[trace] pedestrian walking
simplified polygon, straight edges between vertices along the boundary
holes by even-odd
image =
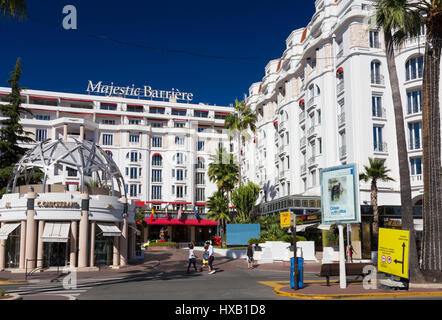
[[[253,245],[251,244],[249,244],[247,250],[248,269],[253,269],[254,265],[253,250]]]
[[[208,253],[208,244],[205,244],[204,247],[204,251],[202,259],[202,265],[200,269],[200,273],[201,272],[207,267],[208,267],[209,254]]]
[[[194,248],[193,244],[189,244],[189,253],[188,262],[187,273],[189,273],[190,268],[192,264],[196,272],[198,272],[198,270],[196,266],[196,258],[194,252]]]
[[[206,244],[208,244],[208,253],[209,257],[208,264],[210,269],[209,274],[214,274],[215,272],[215,270],[213,266],[213,262],[215,257],[214,254],[214,249],[210,241],[207,241]]]
[[[350,263],[354,262],[352,261],[353,249],[353,248],[351,244],[348,246],[348,258]]]

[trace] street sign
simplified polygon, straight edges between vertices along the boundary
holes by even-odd
[[[408,269],[409,247],[409,230],[403,230],[379,228],[378,262],[378,269],[379,271],[399,276],[403,278],[408,278]]]
[[[294,213],[290,212],[281,212],[280,215],[280,222],[281,228],[290,227],[295,225],[294,221],[295,217]]]
[[[322,224],[339,224],[360,223],[361,221],[360,215],[359,194],[359,178],[357,166],[356,164],[348,164],[346,165],[338,166],[321,169],[320,172],[322,215]]]

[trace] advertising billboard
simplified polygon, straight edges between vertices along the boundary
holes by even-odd
[[[322,224],[359,223],[360,219],[359,192],[359,176],[356,164],[349,164],[345,165],[321,169],[320,174],[322,213]]]

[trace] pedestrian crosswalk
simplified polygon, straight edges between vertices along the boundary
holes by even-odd
[[[5,291],[10,294],[17,294],[21,296],[36,295],[45,295],[43,294],[62,296],[72,300],[78,299],[76,298],[79,296],[93,287],[86,284],[88,283],[79,283],[75,285],[68,286],[64,285],[62,281],[58,282],[52,282],[48,280],[35,280],[25,285]]]

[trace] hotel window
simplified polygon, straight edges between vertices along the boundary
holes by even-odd
[[[370,65],[371,75],[371,83],[374,84],[383,84],[383,77],[381,74],[381,63],[378,61],[372,61]]]
[[[176,136],[175,139],[175,144],[178,145],[184,145],[184,137],[182,137]]]
[[[138,134],[130,134],[129,137],[129,142],[132,143],[139,143],[140,139],[140,135]]]
[[[380,48],[379,33],[378,31],[370,31],[369,37],[370,43],[370,48]]]
[[[176,172],[176,180],[181,181],[185,180],[184,179],[184,170],[182,169],[177,169]]]
[[[196,201],[204,201],[205,199],[205,188],[196,188]]]
[[[408,124],[409,134],[409,149],[412,150],[421,149],[422,145],[422,123],[420,122],[416,122],[414,123],[410,123]]]
[[[410,161],[410,172],[412,176],[417,175],[421,175],[422,173],[422,158],[418,157],[420,158],[411,158]]]
[[[152,200],[161,200],[162,196],[161,192],[162,190],[162,186],[152,186]]]
[[[158,128],[162,128],[164,127],[164,123],[162,122],[152,122],[151,125],[151,127]]]
[[[162,159],[161,155],[157,154],[155,155],[153,155],[152,160],[152,166],[162,166]]]
[[[204,159],[200,157],[198,157],[197,160],[196,168],[199,169],[205,169]]]
[[[137,195],[138,188],[137,184],[130,184],[130,197],[136,197]]]
[[[77,175],[77,170],[74,169],[69,167],[66,167],[66,169],[68,177],[76,177]]]
[[[43,142],[47,140],[47,129],[36,129],[35,139],[39,142]]]
[[[127,111],[132,112],[143,112],[144,110],[143,106],[139,105],[127,105]]]
[[[102,122],[100,123],[107,125],[115,125],[115,120],[107,119],[102,119]]]
[[[372,116],[375,117],[382,117],[382,98],[381,96],[373,95],[372,98]]]
[[[408,114],[412,114],[421,112],[422,110],[422,90],[419,90],[415,91],[407,92],[407,100]]]
[[[103,134],[102,137],[102,144],[105,145],[113,145],[113,135],[111,134]]]
[[[134,167],[131,167],[130,170],[130,179],[137,179],[138,177],[138,168]]]
[[[208,118],[208,113],[207,111],[203,111],[195,110],[194,113],[194,117],[197,117]]]
[[[176,186],[176,197],[179,198],[183,198],[184,196],[184,187],[182,186]]]
[[[163,147],[162,146],[162,137],[152,137],[152,147],[159,148]]]
[[[199,132],[205,132],[207,128],[203,127],[199,127],[197,128],[197,132],[201,133]]]
[[[381,152],[385,152],[386,150],[385,151],[382,135],[382,131],[383,127],[381,126],[373,126],[373,141],[374,151]]]
[[[223,148],[223,144],[224,143],[220,142],[218,144],[218,149],[222,149]]]
[[[176,163],[179,165],[184,163],[184,155],[181,153],[177,153],[175,156]]]
[[[341,40],[337,40],[337,57],[342,56],[343,54],[343,41]]]
[[[412,58],[407,61],[405,66],[406,80],[407,81],[422,78],[423,74],[423,56],[419,56],[419,57]]]
[[[318,138],[317,141],[318,139],[319,154],[322,154],[322,138]]]
[[[160,169],[152,169],[152,179],[151,177],[152,182],[162,182],[162,170]]]
[[[172,109],[172,110],[171,114],[177,116],[186,116],[186,110],[178,109]]]
[[[149,113],[154,114],[163,114],[165,113],[165,109],[160,107],[150,107],[149,109]]]
[[[205,173],[203,172],[197,172],[196,175],[196,184],[204,185],[205,183]]]
[[[138,162],[138,152],[136,151],[131,151],[130,154],[130,161],[133,162]]]
[[[206,142],[202,141],[197,141],[197,151],[203,151],[204,149],[204,143]]]
[[[174,127],[180,128],[184,128],[185,126],[185,122],[174,122]]]
[[[315,184],[317,183],[316,180],[317,180],[316,177],[316,170],[312,170],[314,171],[311,171],[311,179],[312,187],[317,185]]]
[[[225,120],[226,118],[226,114],[223,114],[215,113],[215,119],[220,119]]]
[[[36,120],[50,120],[50,115],[37,115],[35,116]]]
[[[139,125],[141,124],[141,120],[139,119],[129,119],[129,125]]]
[[[103,110],[109,110],[113,111],[117,110],[117,105],[115,104],[101,103],[100,105],[100,109]]]

